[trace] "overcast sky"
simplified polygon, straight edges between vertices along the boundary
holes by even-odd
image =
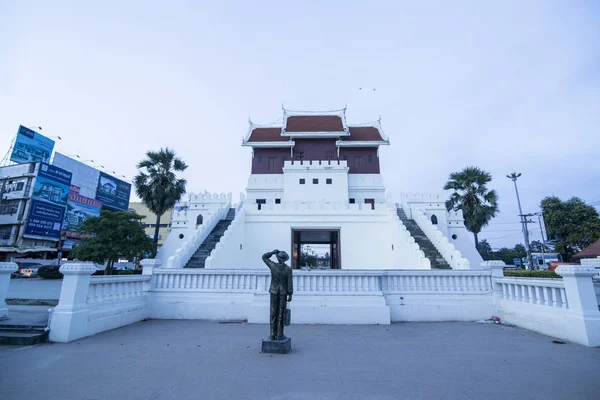
[[[281,105],[298,110],[323,110],[347,107],[348,122],[357,123],[381,118],[392,145],[381,150],[382,171],[388,190],[398,198],[400,192],[439,192],[451,172],[473,164],[494,174],[491,185],[499,194],[501,212],[481,237],[489,240],[494,248],[513,245],[521,240],[514,189],[506,174],[516,170],[524,175],[518,181],[524,212],[537,212],[541,198],[553,194],[565,199],[576,195],[590,203],[600,200],[600,4],[596,1],[385,1],[248,1],[108,1],[96,2],[0,1],[0,147],[7,149],[19,125],[42,126],[44,134],[62,136],[55,149],[65,154],[77,154],[131,179],[136,172],[135,166],[147,150],[171,147],[190,165],[185,174],[189,191],[244,192],[250,166],[250,149],[240,147],[250,116],[255,123],[270,123],[281,117]],[[533,226],[532,239],[539,239],[539,227]]]

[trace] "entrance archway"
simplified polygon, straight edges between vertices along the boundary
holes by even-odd
[[[339,229],[292,229],[292,268],[296,269],[306,267],[313,269],[341,269],[340,252],[340,233]]]

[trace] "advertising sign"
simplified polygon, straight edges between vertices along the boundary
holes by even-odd
[[[35,199],[31,199],[31,209],[30,214],[25,226],[25,235],[59,240],[60,236],[61,228],[64,219],[65,207],[60,206]]]
[[[65,213],[72,174],[64,169],[44,163],[40,163],[32,197],[29,216],[25,226],[24,236],[30,236],[59,240]]]
[[[40,163],[38,174],[35,184],[32,198],[54,203],[62,206],[66,206],[72,175],[70,172],[58,167],[44,163]]]
[[[23,126],[20,125],[11,155],[10,160],[17,163],[36,162],[49,162],[54,146],[54,141],[34,131]]]
[[[64,169],[68,171],[72,172],[71,186],[76,185],[79,189],[79,193],[84,196],[95,199],[96,197],[96,191],[98,184],[100,171],[84,163],[62,154],[59,152],[55,152],[53,160],[53,165]]]
[[[100,211],[102,204],[100,201],[83,196],[78,193],[78,187],[72,185],[68,197],[66,214],[63,226],[64,236],[69,237],[80,237],[84,234],[78,234],[80,226],[87,218],[100,215]]]
[[[120,180],[107,174],[100,172],[96,194],[96,199],[102,202],[102,207],[119,211],[127,211],[128,209],[131,188],[131,184]]]

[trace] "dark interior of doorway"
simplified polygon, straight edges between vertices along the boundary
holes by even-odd
[[[340,229],[292,229],[292,268],[297,269],[304,267],[308,267],[312,269],[341,269],[340,250]]]

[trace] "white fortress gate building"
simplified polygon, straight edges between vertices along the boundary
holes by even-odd
[[[462,213],[446,212],[442,194],[404,194],[394,200],[386,191],[379,165],[379,147],[390,145],[379,122],[357,126],[347,125],[345,111],[322,113],[300,113],[284,110],[281,127],[251,125],[242,143],[252,151],[252,163],[246,194],[234,205],[230,194],[193,194],[176,206],[171,223],[171,232],[155,259],[143,261],[143,276],[89,276],[96,270],[92,263],[65,264],[60,268],[65,276],[58,305],[51,314],[50,340],[66,342],[148,318],[170,319],[246,320],[250,323],[269,323],[269,272],[260,255],[275,248],[289,252],[294,270],[294,299],[291,305],[293,323],[360,324],[388,324],[401,321],[475,321],[497,316],[505,322],[588,346],[600,346],[600,317],[592,277],[599,273],[591,266],[560,266],[556,271],[563,279],[503,277],[503,262],[482,261],[463,222]],[[4,300],[14,263],[0,263],[0,318],[8,313]]]
[[[263,269],[261,255],[275,248],[287,251],[291,257],[291,266],[296,269],[342,270],[451,269],[479,269],[482,260],[465,228],[461,213],[446,211],[443,195],[437,194],[404,194],[395,202],[386,190],[380,169],[379,148],[390,144],[379,122],[352,126],[347,124],[345,110],[325,113],[301,113],[284,110],[282,126],[260,126],[251,124],[242,144],[252,150],[252,164],[245,195],[238,204],[231,206],[231,195],[190,195],[188,200],[177,205],[171,223],[171,232],[159,255],[166,268]]]

